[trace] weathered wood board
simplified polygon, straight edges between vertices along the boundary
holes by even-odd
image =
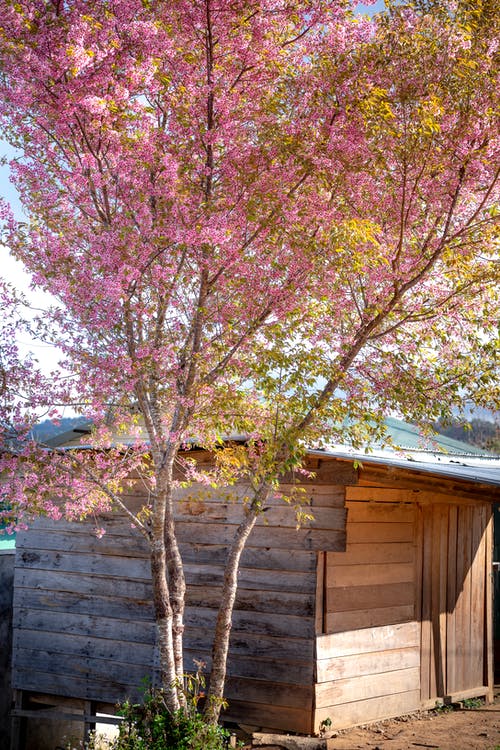
[[[101,540],[93,534],[92,525],[38,519],[29,531],[19,535],[16,567],[14,659],[16,688],[109,703],[129,697],[138,700],[145,678],[155,683],[155,632],[148,549],[144,540],[123,517],[111,512],[102,519],[107,532]],[[272,707],[268,725],[310,732],[314,690],[315,603],[318,550],[345,548],[344,487],[328,485],[324,476],[333,474],[327,465],[318,468],[319,482],[308,481],[306,490],[314,520],[297,531],[294,511],[278,498],[272,498],[262,520],[254,530],[242,558],[228,665],[227,695],[233,712],[245,702],[245,715],[261,710],[261,704]],[[182,490],[178,508],[177,523],[188,586],[186,620],[186,668],[191,668],[195,657],[210,665],[211,640],[220,594],[227,549],[243,510],[239,504]],[[143,498],[131,490],[126,499],[139,508]],[[343,467],[342,476],[354,476]]]
[[[367,493],[367,498],[347,500],[347,552],[327,553],[325,584],[325,634],[317,639],[317,668],[315,700],[315,728],[328,716],[336,728],[385,717],[402,705],[406,711],[418,709],[420,698],[420,663],[419,648],[420,630],[415,611],[416,551],[416,503],[403,502],[393,494],[377,503],[372,493]],[[347,487],[347,497],[351,498],[357,492]],[[376,558],[370,560],[370,551]]]
[[[415,533],[416,505],[382,502],[370,500],[347,500],[348,519],[347,524],[347,551],[343,553],[327,552],[325,589],[326,632],[340,632],[344,629],[350,630],[355,623],[357,628],[396,623],[414,619],[415,585]],[[376,560],[367,561],[367,545],[371,545],[371,551],[377,548]],[[349,487],[347,494],[351,496]]]

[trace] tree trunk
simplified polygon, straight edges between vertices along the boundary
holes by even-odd
[[[167,708],[172,713],[178,710],[180,706],[176,684],[176,668],[173,639],[173,615],[170,603],[169,587],[166,575],[166,553],[163,532],[159,538],[154,538],[151,547],[151,567],[156,628],[157,628],[157,640],[159,652],[160,672],[161,681],[165,694]]]
[[[151,536],[151,564],[155,617],[159,653],[161,685],[165,693],[167,709],[172,713],[184,705],[182,645],[185,590],[184,572],[175,534],[173,487],[173,466],[177,450],[175,444],[169,444],[161,458],[161,465],[156,475],[156,494],[153,509]]]
[[[256,494],[249,511],[237,530],[231,546],[226,564],[221,599],[215,629],[212,653],[212,666],[210,676],[210,681],[204,713],[207,721],[214,724],[218,722],[223,701],[229,643],[234,605],[237,592],[239,565],[242,553],[248,538],[254,526],[262,506],[269,492],[268,488],[262,488]]]
[[[170,496],[167,508],[165,524],[165,538],[167,550],[167,557],[166,561],[170,588],[170,600],[172,611],[172,628],[173,648],[177,681],[181,685],[184,677],[183,646],[185,599],[186,586],[182,560],[179,549],[175,530],[172,492],[170,491]],[[179,696],[182,705],[184,703],[183,696]]]

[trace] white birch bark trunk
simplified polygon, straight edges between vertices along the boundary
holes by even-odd
[[[170,603],[170,595],[166,571],[166,551],[163,536],[163,530],[157,535],[153,532],[155,537],[152,542],[151,553],[151,566],[153,593],[153,599],[158,642],[161,684],[164,690],[168,710],[173,713],[180,708],[176,683],[176,666],[174,653],[173,632],[173,615]]]
[[[238,528],[230,548],[226,564],[220,604],[215,628],[212,655],[212,666],[210,676],[210,682],[204,712],[207,721],[214,724],[218,722],[223,701],[232,619],[238,584],[238,575],[241,556],[249,536],[254,527],[261,508],[269,492],[268,488],[261,488],[256,494],[248,513]]]
[[[155,614],[157,627],[161,683],[166,695],[168,710],[172,712],[185,705],[185,697],[182,689],[184,669],[183,660],[183,645],[185,594],[185,580],[183,566],[175,532],[173,482],[173,465],[176,454],[176,447],[172,445],[164,460],[164,465],[157,474],[157,489],[153,520],[153,536],[151,558]]]

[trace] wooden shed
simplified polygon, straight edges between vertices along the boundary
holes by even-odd
[[[297,532],[293,512],[277,500],[253,533],[242,561],[232,635],[227,685],[228,719],[262,727],[302,733],[317,733],[325,720],[336,729],[474,696],[492,697],[492,502],[500,500],[500,469],[485,462],[413,461],[394,455],[365,458],[359,466],[354,455],[311,451],[307,462],[315,477],[304,482],[315,520]],[[132,536],[127,521],[114,514],[108,518],[108,533],[98,541],[85,525],[40,519],[30,530],[19,535],[16,556],[14,609],[13,685],[16,691],[14,748],[22,747],[23,726],[33,715],[49,719],[61,714],[93,723],[97,711],[113,711],[113,705],[125,698],[139,699],[142,682],[155,674],[155,640],[148,559],[141,536]],[[238,507],[221,498],[205,499],[202,507],[185,496],[179,498],[178,528],[188,581],[186,666],[196,657],[210,663],[211,635],[220,588],[226,545],[237,523]]]

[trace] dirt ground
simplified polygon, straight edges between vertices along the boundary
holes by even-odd
[[[244,750],[280,750],[286,748],[339,750],[500,750],[500,686],[496,686],[494,703],[486,706],[480,699],[466,701],[458,706],[423,712],[386,720],[360,727],[339,731],[336,736],[319,739],[284,736],[266,734],[254,736],[253,744],[249,737]]]
[[[356,728],[340,732],[338,736],[329,740],[328,750],[421,750],[425,748],[436,750],[500,750],[500,693],[493,704],[488,706],[482,705],[476,708],[464,708],[460,710],[450,710],[434,711],[385,721],[363,728]]]

